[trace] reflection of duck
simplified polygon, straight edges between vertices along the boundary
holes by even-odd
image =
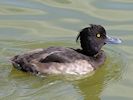
[[[14,67],[23,71],[27,72],[31,72],[37,74],[39,73],[44,74],[86,74],[92,71],[102,64],[104,63],[105,57],[104,51],[101,50],[102,46],[106,44],[107,43],[118,43],[122,42],[118,39],[113,38],[106,36],[106,32],[104,28],[100,25],[90,25],[90,27],[85,27],[87,28],[82,29],[77,38],[77,40],[80,39],[80,41],[82,49],[76,49],[60,47],[50,47],[46,49],[38,49],[27,53],[22,55],[18,55],[12,58],[12,63]]]

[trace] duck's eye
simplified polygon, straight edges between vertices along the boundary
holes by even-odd
[[[101,36],[100,33],[96,34],[97,39],[98,38],[102,37]]]

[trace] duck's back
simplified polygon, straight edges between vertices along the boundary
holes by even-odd
[[[93,60],[89,57],[80,53],[75,50],[69,48],[59,47],[50,47],[46,49],[39,49],[26,53],[22,55],[18,55],[12,58],[12,63],[14,67],[23,71],[35,73],[50,74],[85,74],[89,72],[94,70],[93,64],[92,63]]]

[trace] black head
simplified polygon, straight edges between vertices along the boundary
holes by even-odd
[[[78,41],[79,38],[80,40],[81,46],[84,52],[85,53],[90,56],[92,56],[98,53],[102,47],[105,43],[107,37],[106,36],[106,32],[104,28],[100,25],[95,25],[91,24],[90,27],[85,27],[87,28],[82,29],[77,37],[76,41]]]

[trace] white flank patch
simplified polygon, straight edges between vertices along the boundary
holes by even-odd
[[[93,71],[94,69],[91,64],[90,65],[87,61],[83,60],[78,60],[72,63],[62,63],[58,64],[60,63],[55,63],[49,67],[48,72],[48,73],[53,74],[64,74],[79,75],[84,75],[89,73]]]
[[[91,64],[90,65],[87,61],[83,60],[78,60],[73,63],[67,65],[69,66],[65,66],[68,67],[66,69],[66,73],[68,74],[70,74],[79,75],[77,74],[81,75],[86,74],[94,70],[94,69]]]

